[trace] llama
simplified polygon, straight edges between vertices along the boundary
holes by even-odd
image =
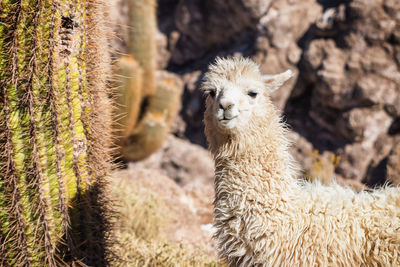
[[[216,232],[215,236],[220,256],[233,266],[400,266],[400,188],[385,187],[371,193],[365,192],[356,193],[350,189],[334,184],[327,186],[298,179],[298,168],[288,150],[287,127],[282,121],[270,99],[270,94],[291,77],[291,70],[277,75],[262,76],[256,63],[248,59],[218,59],[209,69],[201,86],[207,96],[204,119],[206,136],[215,161],[215,192],[214,211]]]

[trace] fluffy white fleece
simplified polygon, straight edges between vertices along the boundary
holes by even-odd
[[[328,186],[300,181],[297,177],[296,164],[288,151],[287,129],[269,98],[270,93],[284,83],[290,76],[290,71],[274,76],[262,76],[257,65],[249,59],[217,59],[216,63],[210,66],[203,83],[203,88],[207,94],[205,118],[205,132],[215,160],[215,216],[216,238],[220,255],[232,266],[400,266],[400,189],[387,187],[370,193],[364,192],[358,193],[335,184]]]

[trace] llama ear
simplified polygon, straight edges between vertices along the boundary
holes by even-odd
[[[279,88],[288,80],[293,76],[293,71],[289,70],[286,70],[286,71],[279,74],[273,75],[265,75],[263,76],[263,80],[268,89],[269,87],[270,92],[273,92]]]

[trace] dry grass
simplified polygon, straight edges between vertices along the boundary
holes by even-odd
[[[335,176],[335,170],[338,166],[340,162],[340,156],[336,156],[334,153],[327,152],[320,154],[318,150],[314,150],[311,156],[313,163],[311,168],[305,175],[306,179],[310,181],[314,181],[318,180],[323,184],[330,184]]]
[[[211,257],[199,255],[199,251],[194,251],[180,244],[173,243],[166,241],[163,232],[164,227],[173,216],[166,205],[158,198],[143,188],[136,188],[126,179],[117,179],[111,180],[111,190],[112,198],[116,200],[117,204],[117,215],[115,218],[113,234],[115,241],[111,249],[114,255],[111,260],[111,266],[215,266],[221,266],[221,263],[216,259]]]
[[[112,263],[113,266],[171,266],[222,266],[219,262],[214,259],[203,256],[195,255],[194,252],[189,250],[181,245],[179,246],[171,243],[154,240],[146,240],[138,238],[136,236],[129,233],[123,233],[119,232],[117,236],[119,244],[115,245],[115,252],[117,253],[115,259]]]

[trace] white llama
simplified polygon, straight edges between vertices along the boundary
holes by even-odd
[[[231,266],[400,266],[400,189],[387,187],[372,193],[363,192],[356,193],[350,189],[341,187],[335,184],[328,186],[308,183],[297,179],[296,165],[288,151],[289,143],[286,136],[287,129],[270,100],[270,93],[278,88],[291,77],[291,70],[277,75],[263,76],[255,63],[248,59],[217,59],[206,73],[202,87],[206,94],[205,131],[215,162],[215,217],[216,237],[220,254]]]

